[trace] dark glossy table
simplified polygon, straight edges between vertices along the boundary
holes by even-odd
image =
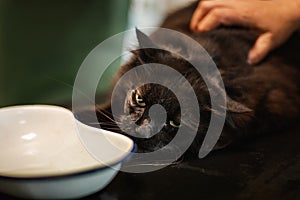
[[[137,199],[141,200],[164,199],[248,199],[267,199],[274,200],[289,199],[293,200],[300,199],[300,127],[295,127],[285,133],[278,134],[260,138],[245,144],[219,151],[213,152],[205,158],[179,162],[157,171],[149,173],[139,174],[133,174],[120,172],[114,180],[103,190],[90,196],[83,198],[85,200],[89,199],[94,200],[98,199],[107,200],[128,199],[133,200]],[[14,199],[16,198],[0,194],[0,199]]]

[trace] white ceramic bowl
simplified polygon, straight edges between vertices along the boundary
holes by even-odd
[[[1,108],[0,111],[0,192],[24,198],[37,199],[54,199],[77,198],[91,194],[98,191],[107,185],[117,173],[120,168],[122,163],[133,150],[134,146],[132,140],[122,135],[87,126],[77,121],[69,110],[57,106],[35,105],[33,106],[20,106]],[[95,159],[87,150],[79,138],[78,130],[82,136],[93,137],[92,140],[96,142],[98,151],[103,154],[100,161]]]

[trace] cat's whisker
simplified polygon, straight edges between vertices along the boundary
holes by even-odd
[[[105,125],[117,125],[115,123],[111,122],[89,122],[89,124],[96,125],[96,124]]]
[[[126,165],[126,167],[131,167],[146,166],[166,166],[170,164],[171,163],[140,163],[142,164],[138,164]]]
[[[108,112],[100,109],[98,109],[97,112],[98,112],[111,121],[116,123],[116,122],[112,117],[105,113],[105,112],[109,113]]]
[[[58,79],[48,76],[48,79],[50,79],[57,82],[62,84],[68,87],[76,90],[77,91],[87,99],[88,99],[90,103],[94,103],[95,102],[91,99],[93,98],[91,98],[82,91],[77,88],[76,88],[72,85],[68,83]]]

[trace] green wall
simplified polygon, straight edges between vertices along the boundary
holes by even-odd
[[[102,41],[112,35],[125,30],[127,21],[128,0],[122,0],[42,0],[0,0],[0,107],[9,105],[38,103],[41,104],[58,104],[65,105],[71,103],[72,87],[76,73],[83,60],[92,49]]]

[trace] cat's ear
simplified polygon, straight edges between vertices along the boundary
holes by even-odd
[[[161,51],[157,45],[145,34],[138,29],[136,27],[136,34],[140,50],[133,52],[136,54],[138,53],[139,58],[143,61],[146,62],[150,59],[152,59],[156,57],[158,53],[162,52]]]
[[[136,34],[139,46],[141,46],[139,47],[143,49],[146,48],[157,48],[157,45],[145,34],[137,28],[136,29]]]
[[[253,110],[244,105],[243,104],[236,101],[227,96],[226,98],[227,102],[227,110],[228,112],[237,113],[245,113],[252,112]]]
[[[244,105],[243,104],[236,101],[227,96],[226,98],[227,102],[227,106],[226,123],[230,126],[225,126],[219,139],[217,143],[214,148],[215,150],[224,148],[230,145],[234,140],[235,139],[234,130],[243,127],[250,122],[254,115],[253,110]]]
[[[236,101],[227,96],[226,98],[227,100],[227,108],[226,121],[232,128],[242,127],[250,121],[253,116],[253,110],[244,105],[243,104]]]

